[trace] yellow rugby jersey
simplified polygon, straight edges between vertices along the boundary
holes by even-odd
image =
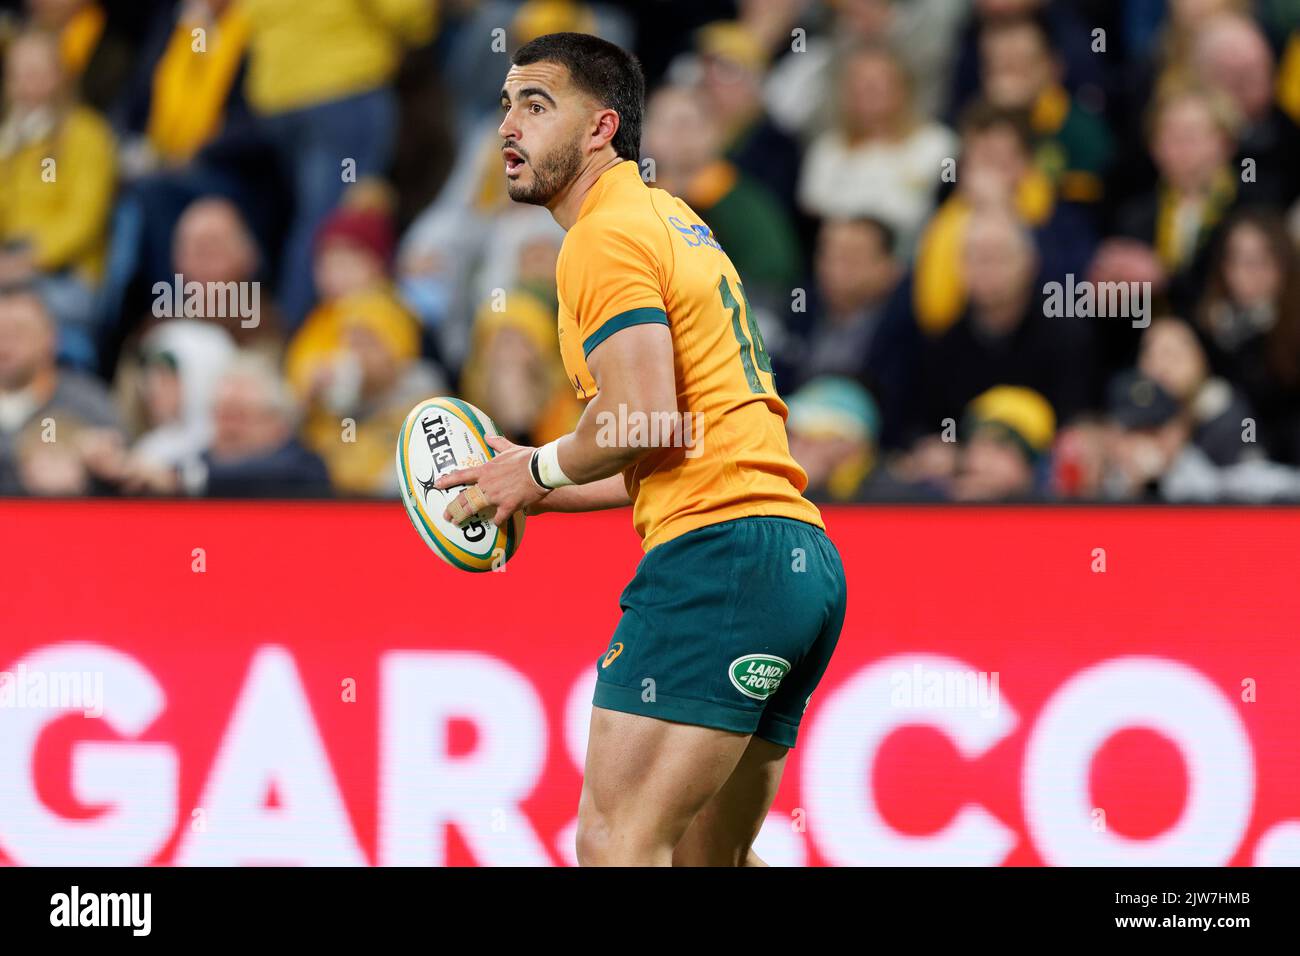
[[[585,359],[611,334],[638,323],[666,323],[672,332],[678,407],[685,417],[674,447],[657,449],[624,471],[636,529],[646,550],[696,528],[745,516],[785,516],[824,527],[819,510],[802,496],[808,477],[790,454],[785,429],[787,407],[775,391],[770,363],[735,267],[701,220],[685,203],[662,190],[646,186],[634,161],[625,161],[602,174],[584,200],[576,222],[567,233],[558,259],[559,338],[564,367],[580,398],[590,399],[598,390]],[[624,440],[651,425],[619,416],[622,421],[597,422]]]

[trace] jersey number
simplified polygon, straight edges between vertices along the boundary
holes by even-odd
[[[719,289],[724,307],[730,311],[733,332],[738,343],[741,362],[751,393],[762,394],[766,392],[758,376],[755,365],[757,359],[757,368],[772,375],[772,367],[770,358],[764,346],[760,331],[748,303],[742,283],[737,284],[740,294],[740,301],[736,300],[726,276],[721,276]],[[749,336],[747,340],[742,322],[742,311],[744,324],[748,326]]]

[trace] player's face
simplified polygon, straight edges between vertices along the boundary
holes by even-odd
[[[583,160],[581,141],[590,110],[585,98],[572,88],[566,68],[557,64],[543,62],[522,66],[511,66],[501,94],[502,123],[498,129],[503,141],[502,152],[509,196],[513,201],[546,206],[578,176]]]

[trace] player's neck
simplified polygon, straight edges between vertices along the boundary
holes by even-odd
[[[588,193],[602,175],[624,161],[619,155],[611,153],[609,155],[595,154],[588,161],[587,165],[564,191],[557,195],[556,199],[549,207],[553,217],[562,228],[567,231],[576,223],[584,201]]]

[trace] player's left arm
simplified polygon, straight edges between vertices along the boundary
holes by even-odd
[[[651,423],[669,422],[678,413],[672,337],[668,324],[657,323],[631,326],[605,339],[586,359],[599,391],[589,402],[573,433],[563,437],[556,442],[556,456],[562,473],[575,484],[584,484],[620,473],[674,434],[670,428],[652,427]],[[640,428],[622,426],[641,423]]]
[[[574,430],[542,449],[516,445],[503,438],[489,439],[498,454],[487,464],[446,474],[438,482],[438,488],[477,483],[493,512],[493,522],[502,523],[514,512],[532,506],[559,485],[585,485],[615,476],[664,442],[671,442],[675,429],[664,426],[678,415],[672,339],[669,327],[662,322],[631,325],[604,339],[586,358],[598,388]],[[472,502],[458,499],[459,514],[448,508],[448,520],[471,514]],[[555,456],[551,465],[533,463],[538,451]],[[640,421],[641,427],[628,427]]]
[[[448,520],[462,520],[492,510],[493,521],[500,524],[514,512],[532,505],[555,488],[602,481],[620,472],[677,433],[672,416],[678,416],[674,353],[659,267],[667,251],[655,247],[655,234],[606,219],[580,223],[569,232],[557,271],[558,295],[572,308],[583,343],[584,358],[598,388],[574,431],[538,449],[492,441],[497,455],[484,465],[451,473],[437,481],[440,488],[476,483],[478,492],[459,495],[447,512]]]

